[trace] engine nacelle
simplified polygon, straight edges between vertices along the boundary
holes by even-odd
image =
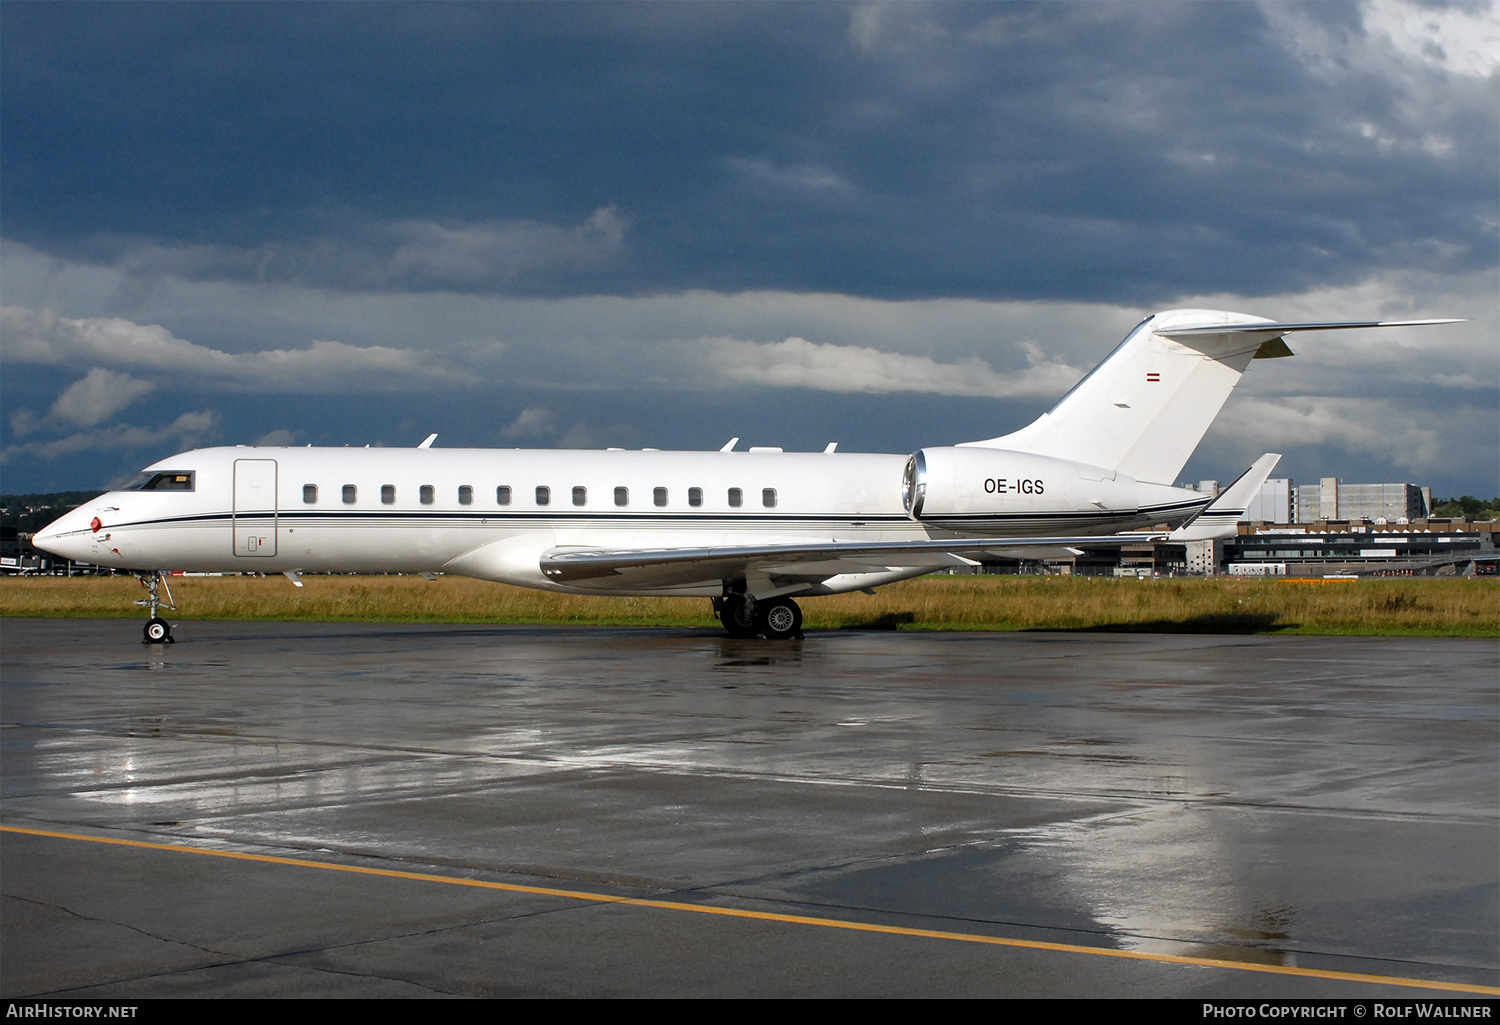
[[[903,488],[903,503],[911,517],[929,525],[970,533],[1019,536],[1034,533],[1091,533],[1118,529],[1139,519],[1139,488],[1136,479],[1105,469],[1034,454],[976,447],[941,447],[918,450],[908,461]]]

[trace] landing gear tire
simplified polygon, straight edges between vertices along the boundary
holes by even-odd
[[[756,606],[739,595],[730,595],[723,599],[719,612],[721,622],[728,633],[735,637],[755,637],[760,628],[756,614]]]
[[[757,603],[756,612],[759,629],[769,640],[782,640],[801,636],[802,614],[797,604],[790,599],[780,598]]]
[[[144,628],[144,643],[149,644],[173,643],[170,624],[158,615],[158,609],[176,610],[176,606],[167,583],[167,574],[159,569],[139,574],[140,583],[149,591],[148,597],[135,601],[135,605],[149,610],[150,617]]]

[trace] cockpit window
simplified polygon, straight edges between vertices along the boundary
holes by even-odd
[[[116,490],[125,491],[184,491],[191,492],[195,490],[195,473],[191,471],[147,471],[140,474]]]

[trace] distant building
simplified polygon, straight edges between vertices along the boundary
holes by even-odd
[[[1267,480],[1248,506],[1242,521],[1270,523],[1290,523],[1295,522],[1293,518],[1294,498],[1294,485],[1290,479],[1272,479]]]
[[[1316,484],[1299,486],[1288,478],[1269,478],[1247,504],[1236,538],[1210,541],[1138,543],[1094,548],[1085,545],[1080,555],[1028,562],[1012,559],[986,560],[980,572],[1033,572],[1128,576],[1205,575],[1308,577],[1356,575],[1497,574],[1500,522],[1431,519],[1431,489],[1403,483],[1347,484],[1326,476]],[[1178,485],[1205,494],[1218,495],[1219,481],[1206,480]]]
[[[1214,575],[1224,563],[1224,554],[1225,540],[1203,540],[1186,542],[1185,549],[1186,572],[1191,575]]]
[[[1500,568],[1500,521],[1458,522],[1443,520],[1417,520],[1405,526],[1322,522],[1314,527],[1241,523],[1237,537],[1223,540],[1141,543],[1087,549],[1075,557],[1041,561],[987,560],[972,572],[1137,576],[1218,575],[1317,578],[1331,576],[1496,575]]]
[[[1321,478],[1320,484],[1299,486],[1296,490],[1295,522],[1310,523],[1322,520],[1378,521],[1393,522],[1403,518],[1407,521],[1426,518],[1430,512],[1423,489],[1411,484],[1399,483],[1371,484],[1343,484],[1336,478]]]
[[[1487,575],[1495,573],[1497,554],[1493,523],[1472,524],[1472,529],[1458,529],[1445,521],[1422,521],[1405,527],[1330,525],[1321,529],[1241,527],[1242,532],[1233,540],[1222,543],[1222,566],[1231,575],[1318,577],[1333,575],[1441,575],[1458,573]]]
[[[1282,524],[1339,521],[1382,523],[1408,522],[1427,518],[1431,512],[1430,489],[1406,483],[1346,484],[1333,477],[1323,477],[1317,484],[1297,485],[1291,479],[1268,479],[1247,508],[1243,521]]]

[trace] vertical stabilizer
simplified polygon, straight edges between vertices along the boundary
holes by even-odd
[[[1281,336],[1292,332],[1437,325],[1460,322],[1452,319],[1433,320],[1283,323],[1226,311],[1186,309],[1158,313],[1144,321],[1050,411],[1018,432],[965,445],[1025,452],[1078,462],[1153,483],[1167,484],[1175,480],[1252,359],[1294,355]]]
[[[1021,431],[969,445],[1025,451],[1101,467],[1148,482],[1169,483],[1175,480],[1250,362],[1269,338],[1249,330],[1195,334],[1179,339],[1169,333],[1181,328],[1246,327],[1270,321],[1231,312],[1177,309],[1148,317],[1104,360],[1047,413]]]

